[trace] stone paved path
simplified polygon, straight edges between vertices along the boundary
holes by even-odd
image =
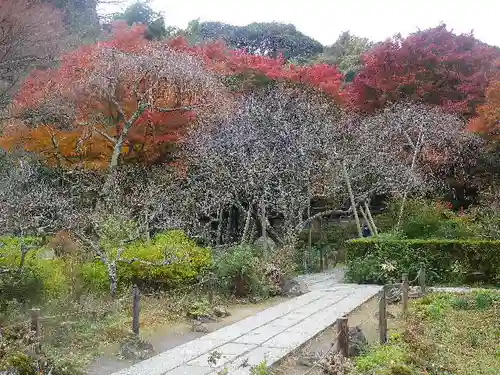
[[[310,287],[310,292],[261,312],[224,328],[150,358],[124,370],[115,373],[112,375],[202,375],[215,374],[225,367],[229,370],[229,375],[246,375],[250,373],[250,368],[265,360],[268,365],[272,365],[292,352],[331,325],[340,317],[350,312],[380,292],[381,286],[338,284],[339,276],[335,271],[316,275],[309,275],[301,277]],[[209,366],[208,357],[215,351],[220,353],[221,357],[215,366]]]

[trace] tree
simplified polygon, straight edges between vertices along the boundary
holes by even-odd
[[[366,38],[359,37],[351,35],[349,31],[341,33],[335,43],[330,46],[325,47],[322,53],[313,60],[322,63],[327,63],[332,65],[336,65],[345,76],[346,81],[351,82],[362,67],[362,54],[363,54],[375,45]]]
[[[382,110],[377,115],[361,117],[362,128],[370,128],[370,132],[381,134],[386,134],[380,144],[386,144],[394,150],[390,153],[394,159],[399,159],[405,167],[404,177],[397,182],[398,186],[391,190],[379,191],[394,193],[403,199],[400,214],[400,220],[402,215],[406,198],[412,191],[435,191],[446,186],[448,177],[459,178],[478,160],[476,156],[481,148],[482,143],[478,137],[466,131],[465,122],[455,115],[447,113],[440,108],[429,105],[401,102]],[[390,184],[389,180],[381,179],[385,185]],[[389,162],[387,167],[393,168],[394,164]],[[383,159],[379,159],[378,163],[384,163]],[[385,175],[390,176],[391,172]]]
[[[243,51],[229,49],[223,42],[208,42],[195,45],[190,45],[184,37],[179,37],[168,41],[169,46],[175,50],[193,54],[202,58],[210,68],[228,79],[225,81],[239,92],[252,91],[256,86],[265,86],[276,81],[285,82],[291,82],[314,88],[327,94],[338,104],[344,102],[344,94],[341,89],[343,77],[336,67],[326,64],[317,64],[305,66],[300,66],[293,64],[287,64],[283,58],[274,58],[267,56],[250,54]]]
[[[222,243],[221,237],[226,233],[227,213],[234,206],[243,218],[243,224],[238,226],[237,242],[249,240],[252,236],[250,222],[257,222],[263,234],[267,232],[277,241],[283,243],[293,242],[300,231],[313,220],[333,213],[349,215],[357,213],[357,207],[374,193],[401,193],[410,175],[416,173],[416,169],[411,169],[406,158],[401,157],[398,145],[394,143],[397,129],[376,122],[364,121],[363,117],[343,115],[337,106],[325,95],[313,89],[284,82],[256,91],[242,99],[241,110],[210,132],[193,134],[187,143],[187,186],[183,189],[188,196],[180,201],[191,203],[182,211],[202,213],[209,227],[216,223],[218,230],[211,233],[213,243]],[[318,198],[328,198],[332,206],[314,214],[308,214],[311,201]],[[348,212],[342,211],[343,203],[350,199],[352,207]],[[274,225],[272,218],[279,218],[279,226]]]
[[[8,155],[0,156],[0,235],[12,234],[19,236],[44,236],[54,234],[63,228],[69,229],[78,223],[86,211],[83,205],[78,205],[81,201],[77,194],[73,195],[71,190],[65,186],[54,172],[47,169],[32,156],[26,154]]]
[[[500,74],[497,74],[497,76],[486,90],[486,101],[478,110],[478,116],[470,121],[469,128],[471,131],[492,137],[495,139],[498,137],[498,133],[500,129]],[[500,67],[500,61],[499,63],[499,69]]]
[[[161,39],[167,36],[168,32],[166,27],[164,18],[162,14],[154,11],[149,4],[151,0],[137,0],[137,1],[128,6],[123,12],[115,14],[111,17],[115,20],[123,20],[130,26],[137,24],[147,25],[146,38],[149,39]]]
[[[46,66],[55,60],[63,48],[65,32],[61,13],[48,4],[43,4],[42,1],[20,0],[16,1],[0,0],[0,22],[1,30],[0,49],[2,53],[0,57],[0,110],[2,111],[10,101],[11,97],[18,87],[18,85],[31,68]]]
[[[63,16],[63,22],[69,29],[72,35],[75,35],[79,41],[95,41],[101,31],[97,9],[97,6],[100,0],[42,0],[42,2],[48,3],[60,10]]]
[[[41,154],[49,164],[64,167],[82,166],[89,169],[115,168],[122,163],[153,163],[169,161],[172,146],[181,139],[186,129],[204,120],[224,115],[227,105],[224,88],[216,76],[205,69],[199,59],[184,53],[172,51],[163,44],[146,41],[144,37],[145,26],[136,26],[129,28],[121,24],[117,29],[113,38],[105,42],[85,46],[64,56],[59,67],[43,71],[36,71],[23,85],[15,99],[13,112],[23,123],[16,122],[6,129],[2,142],[3,146],[10,149],[18,147]]]
[[[274,22],[268,23],[254,23],[244,26],[235,26],[218,22],[203,22],[199,24],[199,34],[203,39],[216,40],[222,40],[233,48],[243,50],[251,54],[258,54],[276,58],[282,53],[286,60],[293,59],[305,60],[310,57],[322,52],[323,46],[317,41],[307,36],[296,29],[294,25]]]
[[[405,98],[441,106],[447,110],[467,116],[475,116],[478,104],[484,102],[485,90],[489,82],[494,61],[500,56],[499,48],[486,45],[468,34],[457,35],[447,30],[445,24],[434,28],[416,32],[405,38],[399,36],[380,44],[366,53],[363,57],[364,66],[355,79],[350,88],[352,104],[359,109],[371,112],[388,104]]]

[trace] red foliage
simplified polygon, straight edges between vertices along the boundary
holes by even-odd
[[[118,22],[111,38],[106,41],[84,46],[63,56],[58,68],[34,71],[23,84],[13,101],[13,113],[22,115],[28,112],[35,115],[35,123],[29,126],[15,122],[9,125],[0,140],[0,145],[8,149],[21,147],[27,150],[42,153],[50,164],[91,168],[107,168],[114,147],[110,140],[119,136],[125,123],[138,109],[140,95],[147,93],[151,107],[142,113],[128,133],[122,151],[123,162],[153,162],[167,158],[174,145],[193,123],[196,117],[194,111],[161,112],[150,108],[174,108],[203,104],[197,113],[213,112],[215,104],[222,110],[223,104],[217,94],[218,86],[212,86],[209,78],[202,78],[206,71],[196,63],[189,65],[190,58],[170,51],[157,43],[147,41],[144,37],[145,27],[141,25],[130,27]]]
[[[338,103],[343,103],[343,93],[341,89],[343,76],[336,66],[325,64],[319,64],[308,66],[299,66],[291,64],[287,64],[283,57],[273,58],[266,56],[250,54],[239,50],[232,50],[227,47],[221,42],[211,42],[194,46],[190,46],[186,40],[182,38],[177,38],[172,40],[168,41],[170,47],[178,50],[191,53],[201,58],[213,69],[223,75],[242,75],[249,79],[261,76],[273,80],[282,80],[305,85],[321,90],[330,96]]]
[[[351,104],[364,111],[370,112],[383,107],[389,102],[395,102],[404,97],[435,105],[439,105],[450,111],[468,116],[476,115],[476,106],[484,101],[485,90],[489,82],[494,60],[500,56],[500,50],[482,43],[471,35],[456,35],[446,29],[445,24],[440,26],[412,34],[406,38],[397,37],[380,44],[363,56],[364,66],[349,89]]]

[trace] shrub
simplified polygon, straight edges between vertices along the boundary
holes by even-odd
[[[447,208],[445,204],[440,202],[431,202],[419,199],[413,199],[407,201],[398,234],[402,238],[419,239],[438,238],[455,239],[477,237],[480,227],[465,215],[459,215]],[[393,201],[388,207],[387,211],[382,214],[375,217],[376,224],[382,233],[392,230],[396,225],[401,202],[399,201]]]
[[[129,282],[135,280],[140,280],[145,282],[154,284],[158,283],[170,285],[189,282],[195,280],[200,273],[205,269],[211,266],[212,262],[212,255],[209,249],[200,247],[182,231],[178,230],[174,230],[159,234],[154,237],[151,244],[142,241],[129,245],[121,257],[127,260],[137,259],[158,264],[166,261],[165,265],[148,265],[139,261],[130,263],[120,262],[118,266],[118,273],[121,280]]]
[[[495,283],[500,281],[500,240],[458,240],[436,239],[409,239],[397,240],[369,238],[347,241],[347,263],[348,269],[346,275],[350,281],[360,283],[385,283],[400,279],[403,272],[408,272],[410,279],[416,277],[421,261],[426,269],[426,276],[429,283],[464,284],[470,283],[469,275],[473,272],[479,272],[484,275],[485,281]]]
[[[331,224],[322,224],[321,233],[313,231],[311,240],[312,250],[308,255],[309,261],[307,272],[320,272],[321,254],[331,259],[332,252],[343,253],[345,241],[357,237],[357,229],[355,223],[345,223]],[[309,229],[301,231],[295,253],[295,262],[299,271],[304,272],[304,252],[308,246]],[[342,257],[337,256],[336,261],[343,261]]]
[[[109,291],[109,286],[110,282],[106,265],[99,261],[95,261],[82,264],[81,269],[82,277],[85,288],[90,291],[95,292],[100,292]]]
[[[242,245],[228,250],[217,257],[214,264],[213,271],[220,285],[224,291],[240,297],[252,295],[266,295],[268,292],[268,286],[265,281],[264,270],[259,259],[254,254],[254,248]]]
[[[28,251],[25,258],[23,268],[26,271],[26,275],[32,275],[42,282],[44,293],[47,297],[56,297],[68,292],[71,288],[73,267],[69,265],[70,260],[58,259],[45,259],[44,255],[48,248],[40,247]],[[28,246],[36,246],[39,242],[38,238],[26,237],[22,239],[18,237],[2,237],[0,241],[3,245],[0,249],[0,265],[12,269],[19,268],[21,260],[21,240]]]
[[[4,310],[10,301],[16,301],[22,304],[36,304],[40,302],[42,298],[44,289],[43,280],[36,273],[29,269],[21,269],[23,270],[4,268],[0,268],[0,311]]]

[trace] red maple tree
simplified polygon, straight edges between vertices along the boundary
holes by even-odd
[[[197,121],[205,117],[213,117],[224,111],[228,102],[225,88],[214,73],[208,71],[201,61],[187,54],[174,51],[161,43],[147,41],[144,37],[144,25],[129,27],[120,22],[109,40],[82,47],[62,57],[60,65],[56,68],[34,72],[23,84],[14,101],[11,112],[18,119],[24,120],[11,122],[0,139],[0,144],[5,148],[19,147],[42,154],[50,164],[68,167],[81,166],[93,169],[114,166],[118,163],[155,162],[168,160],[172,148]]]
[[[330,96],[339,104],[344,103],[344,94],[342,90],[343,75],[336,66],[325,64],[318,64],[303,66],[288,64],[282,55],[275,58],[262,55],[254,55],[241,50],[232,50],[220,41],[204,43],[192,46],[182,37],[167,41],[168,45],[175,50],[191,53],[203,59],[210,68],[225,76],[241,76],[245,84],[241,86],[253,88],[256,83],[272,81],[286,81],[298,84],[302,84],[319,90]]]
[[[486,102],[478,108],[478,116],[472,119],[469,123],[469,130],[497,139],[500,134],[500,60],[497,62],[498,72],[486,91]]]
[[[443,107],[452,112],[472,116],[476,114],[477,105],[484,101],[485,90],[489,83],[494,62],[500,55],[500,50],[483,43],[468,34],[457,35],[446,29],[446,24],[437,27],[417,32],[405,38],[399,36],[378,45],[363,56],[364,66],[349,89],[350,101],[353,106],[364,111],[370,112],[383,107],[390,102],[395,102],[404,97]]]

